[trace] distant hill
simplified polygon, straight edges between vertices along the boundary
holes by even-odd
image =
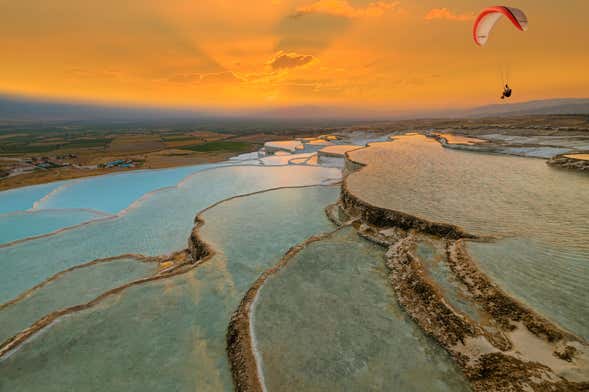
[[[346,108],[326,107],[309,105],[303,106],[296,106],[263,110],[248,114],[247,116],[263,118],[334,118],[368,120],[389,120],[435,118],[456,118],[491,117],[500,115],[509,116],[532,115],[575,114],[589,114],[589,98],[561,98],[557,99],[538,100],[518,103],[506,103],[489,105],[472,108],[437,110],[381,110],[372,110],[353,108]]]
[[[311,123],[320,120],[342,121],[361,120],[389,120],[431,118],[448,118],[506,116],[554,114],[589,114],[589,98],[571,98],[540,100],[518,103],[503,103],[472,108],[449,110],[422,110],[400,111],[394,109],[386,110],[367,110],[356,108],[347,108],[311,105],[264,109],[227,111],[200,109],[181,109],[124,105],[105,105],[57,101],[37,100],[11,96],[0,95],[0,122],[56,122],[79,121],[102,121],[115,122],[120,121],[193,120],[236,121],[272,120],[277,121],[292,120],[296,123],[307,122]]]
[[[560,114],[589,114],[589,98],[563,98],[561,99],[556,99],[538,100],[519,103],[501,104],[487,105],[455,113],[457,115],[467,117],[483,117],[501,115],[507,115],[511,116],[520,115]]]
[[[134,120],[182,118],[196,118],[205,114],[194,110],[172,109],[156,107],[115,105],[70,102],[41,100],[7,96],[0,95],[0,120],[9,121],[84,121],[107,120],[111,121],[124,120]]]

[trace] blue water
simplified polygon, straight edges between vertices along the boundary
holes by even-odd
[[[157,170],[144,170],[63,181],[43,185],[26,187],[0,192],[0,244],[49,233],[57,230],[101,217],[100,212],[104,215],[119,213],[145,194],[158,189],[175,185],[190,174],[216,167],[239,163],[244,164],[243,160]],[[80,212],[79,209],[88,209],[96,212]],[[62,210],[62,212],[44,212],[44,210]],[[31,209],[36,213],[24,213],[24,211]]]
[[[0,245],[24,238],[41,235],[55,231],[59,229],[95,219],[99,219],[108,216],[97,211],[74,209],[67,210],[48,210],[22,211],[5,214],[0,215]]]
[[[262,362],[262,367],[267,388],[272,391],[469,391],[464,379],[448,355],[422,332],[416,324],[403,313],[396,300],[384,266],[384,249],[359,238],[354,229],[346,228],[326,239],[312,243],[292,258],[287,266],[269,278],[261,289],[254,307],[253,329]]]
[[[62,182],[56,182],[54,183],[44,184],[11,190],[0,192],[0,214],[29,209],[33,207],[34,203],[58,187],[62,185]]]
[[[589,252],[587,248],[566,246],[558,246],[535,239],[518,237],[520,238],[506,238],[495,242],[487,243],[471,242],[467,243],[469,253],[474,257],[480,267],[494,280],[520,300],[570,331],[589,341],[589,266]]]
[[[201,228],[202,237],[219,252],[214,258],[191,272],[171,278],[133,287],[93,308],[66,317],[0,363],[0,389],[14,392],[25,391],[233,391],[233,386],[226,356],[225,334],[230,317],[247,290],[262,272],[276,263],[289,248],[316,233],[334,229],[323,213],[324,206],[335,201],[340,191],[337,187],[278,190],[225,202],[204,213],[205,225]],[[293,172],[280,170],[283,175]]]
[[[18,333],[49,313],[76,305],[83,304],[94,299],[104,292],[132,281],[152,275],[157,271],[158,263],[154,262],[144,262],[134,259],[125,258],[101,262],[66,272],[50,282],[33,291],[27,296],[18,301],[0,309],[0,343]]]
[[[38,203],[36,208],[43,209],[83,208],[97,210],[115,214],[124,209],[143,195],[153,190],[174,185],[190,174],[227,164],[227,163],[207,164],[195,166],[179,167],[171,169],[139,171],[85,178],[81,180],[74,180],[64,183],[61,188]]]
[[[55,213],[23,214],[23,210],[33,209],[37,211],[58,209],[63,210],[89,209],[108,214],[118,214],[143,196],[158,189],[174,186],[189,175],[213,168],[234,165],[287,165],[289,160],[296,157],[304,157],[310,154],[301,154],[285,156],[274,156],[258,159],[258,152],[239,155],[225,162],[156,170],[145,170],[114,174],[64,181],[45,185],[26,187],[0,193],[0,244],[25,238],[49,233],[56,230],[97,218],[91,214],[74,211],[60,215]],[[2,213],[16,213],[4,218]]]
[[[231,166],[198,172],[175,187],[164,189],[151,194],[118,218],[94,222],[48,237],[36,239],[0,249],[0,303],[5,301],[57,272],[90,260],[130,253],[149,255],[167,254],[186,247],[195,215],[209,205],[229,197],[277,187],[312,185],[339,178],[341,174],[338,169],[301,166],[267,167],[252,166]]]

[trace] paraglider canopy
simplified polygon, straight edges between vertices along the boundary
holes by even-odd
[[[473,37],[476,44],[483,47],[487,41],[490,33],[494,26],[502,16],[507,17],[515,27],[522,31],[526,31],[528,26],[528,21],[527,17],[523,11],[517,8],[502,6],[493,6],[495,7],[490,7],[483,10],[476,19],[473,28]]]

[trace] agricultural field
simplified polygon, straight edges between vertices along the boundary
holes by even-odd
[[[211,131],[186,129],[179,130],[161,129],[79,129],[67,127],[60,129],[20,129],[12,127],[0,127],[0,190],[67,179],[104,174],[115,171],[139,169],[150,169],[190,165],[224,160],[234,155],[259,149],[268,136],[258,140],[255,135],[246,141],[234,140],[236,135]]]

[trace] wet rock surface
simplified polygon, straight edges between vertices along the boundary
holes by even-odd
[[[397,227],[404,230],[417,230],[421,232],[446,238],[458,239],[459,238],[478,238],[474,235],[467,233],[459,227],[450,224],[433,222],[398,211],[388,209],[375,206],[362,200],[351,192],[344,181],[342,185],[341,200],[343,206],[347,211],[357,212],[363,222],[378,227]]]
[[[582,172],[589,173],[589,160],[576,158],[574,154],[561,154],[554,157],[547,161],[547,164],[557,167],[574,170]],[[589,152],[584,152],[583,155],[587,155]]]
[[[390,247],[386,255],[386,264],[390,271],[389,277],[398,297],[400,303],[410,312],[412,316],[428,334],[433,336],[445,346],[451,347],[460,343],[463,344],[467,338],[476,336],[476,330],[473,325],[465,316],[458,313],[444,303],[443,296],[435,285],[426,279],[423,268],[418,260],[409,252],[414,243],[414,238],[410,235]]]
[[[386,264],[390,272],[390,280],[400,303],[418,325],[448,351],[463,371],[475,391],[575,391],[589,388],[589,369],[587,361],[587,346],[583,341],[535,313],[498,288],[476,265],[464,247],[464,239],[477,238],[455,226],[430,222],[404,213],[374,206],[363,201],[349,190],[344,179],[340,202],[349,215],[358,217],[358,222],[354,226],[362,236],[389,249],[386,254]],[[499,328],[492,332],[482,324],[454,309],[444,297],[443,289],[426,276],[422,262],[414,255],[415,237],[419,234],[433,235],[447,242],[446,262],[457,279],[468,289],[469,299],[476,303],[484,310],[486,319]],[[364,165],[351,161],[347,155],[346,166],[348,173],[361,170]]]
[[[491,282],[489,278],[478,269],[466,250],[462,240],[452,242],[448,242],[447,253],[447,261],[454,274],[466,285],[475,301],[479,303],[498,323],[505,330],[510,331],[515,329],[514,322],[523,322],[529,331],[536,335],[541,336],[551,342],[563,339],[567,334],[551,323],[509,296]]]

